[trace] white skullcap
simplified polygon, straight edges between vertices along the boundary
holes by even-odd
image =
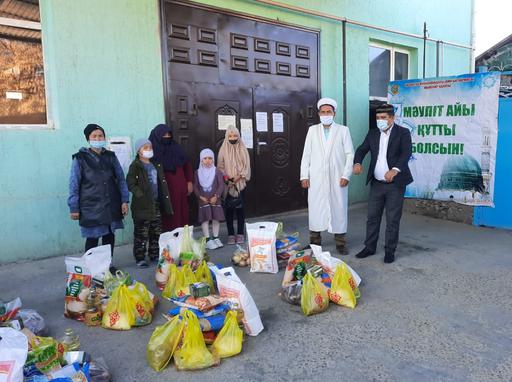
[[[319,108],[324,105],[329,105],[333,107],[334,111],[336,111],[337,107],[337,103],[334,99],[330,98],[322,98],[318,101],[317,105],[317,109],[321,109]]]

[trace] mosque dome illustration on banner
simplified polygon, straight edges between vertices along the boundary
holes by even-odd
[[[463,190],[479,192],[483,192],[484,188],[481,165],[472,156],[466,155],[452,157],[445,162],[442,172],[440,182],[438,186],[438,190],[448,189],[453,190]]]

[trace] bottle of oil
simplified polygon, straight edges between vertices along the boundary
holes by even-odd
[[[78,335],[76,335],[72,329],[69,328],[64,331],[64,336],[58,341],[61,342],[64,347],[65,351],[74,351],[79,350],[80,344],[79,338]]]

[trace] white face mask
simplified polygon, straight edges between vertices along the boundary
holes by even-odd
[[[149,159],[153,157],[153,155],[154,155],[152,150],[143,150],[142,152],[142,156],[147,159]]]
[[[327,116],[320,116],[320,120],[323,125],[328,126],[332,124],[333,122],[334,116],[330,115],[325,115]]]
[[[377,126],[380,131],[385,131],[388,127],[388,122],[386,120],[378,119],[376,122]]]

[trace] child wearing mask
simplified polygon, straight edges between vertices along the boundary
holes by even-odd
[[[157,261],[159,256],[159,238],[161,231],[161,213],[171,216],[173,212],[168,189],[162,167],[160,163],[153,163],[149,160],[153,157],[152,143],[147,139],[140,139],[135,142],[136,157],[130,166],[127,177],[128,190],[133,194],[131,205],[132,216],[134,223],[134,238],[133,253],[137,266],[143,268],[147,268],[148,264],[145,259],[147,253],[150,260]]]
[[[207,239],[206,246],[207,249],[216,249],[224,246],[219,238],[220,222],[224,220],[224,213],[221,204],[221,196],[224,191],[224,181],[222,172],[215,167],[213,150],[207,148],[200,151],[200,161],[199,166],[194,176],[194,192],[198,200],[199,209],[198,210],[198,220],[201,224],[202,230],[204,235]],[[212,237],[209,233],[209,222],[212,221]]]
[[[244,234],[245,222],[245,191],[247,184],[251,176],[251,171],[249,155],[247,148],[241,139],[239,130],[233,126],[228,126],[225,134],[225,138],[219,151],[218,162],[218,169],[222,171],[227,179],[227,189],[224,196],[226,222],[228,231],[228,245],[239,244],[244,244],[245,240]],[[234,220],[235,214],[237,221],[237,234],[235,237]]]

